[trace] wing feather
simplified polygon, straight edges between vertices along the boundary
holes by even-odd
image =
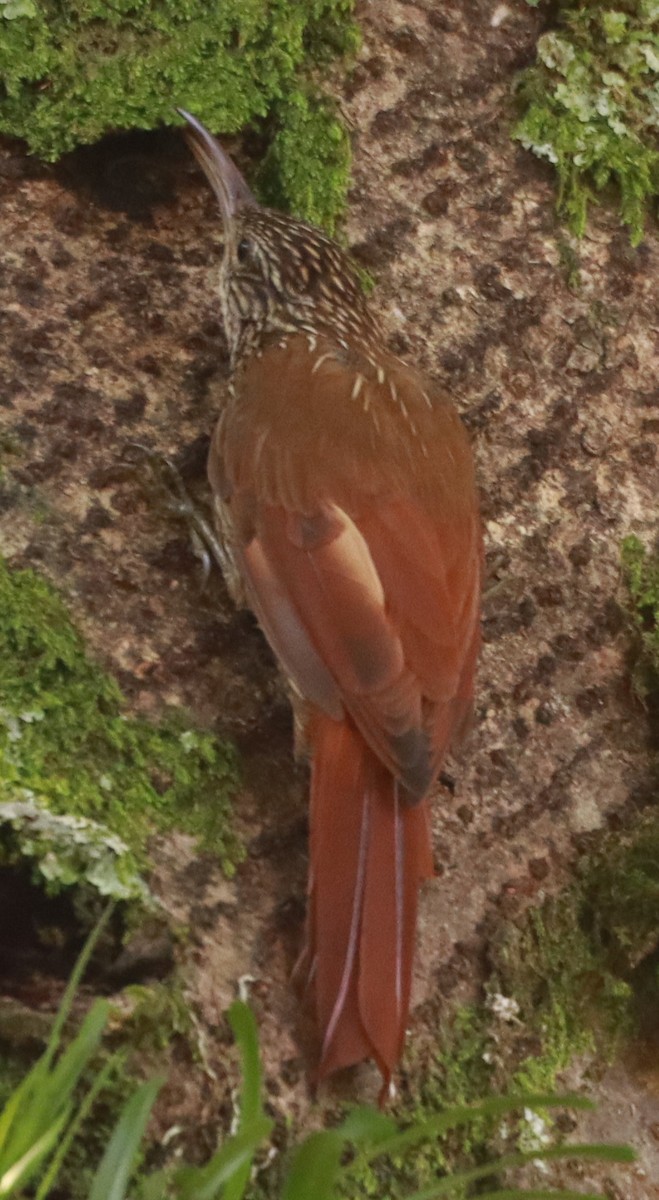
[[[312,376],[313,357],[299,349],[294,355],[290,342],[250,362],[234,421],[225,420],[212,452],[222,457],[234,504],[250,513],[239,550],[252,604],[277,655],[302,694],[332,718],[347,709],[373,751],[413,798],[425,794],[456,729],[465,723],[470,704],[479,638],[480,532],[467,438],[451,407],[441,403],[430,405],[416,375],[399,366],[393,393],[373,376],[362,385],[363,407],[351,399],[354,377],[336,347],[317,347],[326,358]],[[299,414],[299,430],[287,418],[286,399]],[[392,394],[403,398],[404,418],[392,408]],[[376,432],[371,413],[377,407],[380,417]]]

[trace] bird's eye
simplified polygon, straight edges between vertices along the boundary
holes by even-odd
[[[239,243],[237,249],[237,257],[239,262],[243,264],[249,261],[252,256],[253,250],[253,244],[248,238],[243,238]]]

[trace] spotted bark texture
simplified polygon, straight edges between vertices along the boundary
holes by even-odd
[[[374,297],[393,351],[422,367],[451,392],[474,439],[487,541],[484,644],[473,733],[433,804],[438,875],[423,896],[410,1038],[427,1038],[437,1011],[478,994],[489,936],[527,903],[563,886],[598,832],[652,800],[648,724],[631,688],[619,553],[624,536],[657,537],[659,394],[658,244],[655,230],[633,251],[612,210],[594,207],[586,238],[576,246],[556,220],[550,170],[510,140],[513,74],[531,61],[543,16],[522,1],[457,0],[443,5],[385,0],[361,7],[364,40],[357,62],[336,90],[353,134],[354,170],[346,232],[355,257],[378,281]],[[0,145],[4,295],[1,310],[0,417],[6,468],[0,487],[1,550],[16,564],[36,566],[63,589],[94,651],[115,671],[135,711],[156,714],[166,703],[184,704],[199,722],[236,738],[244,756],[245,783],[237,818],[249,855],[230,884],[182,840],[157,849],[154,885],[177,920],[192,930],[183,965],[221,1081],[214,1084],[184,1072],[171,1082],[159,1115],[163,1129],[185,1120],[214,1128],[228,1104],[222,1012],[240,976],[250,975],[263,1041],[269,1094],[278,1115],[313,1121],[305,1080],[304,1035],[288,979],[301,934],[306,868],[305,771],[292,760],[287,698],[265,643],[249,615],[235,612],[218,578],[205,587],[184,523],[165,509],[138,443],[169,453],[198,499],[206,497],[203,460],[228,367],[213,287],[221,248],[215,202],[178,138],[165,134],[83,150],[55,168],[40,166],[8,140]],[[611,1195],[651,1200],[659,1173],[657,1078],[628,1064],[599,1085],[604,1109],[596,1135],[640,1141],[642,1174],[611,1184]],[[374,1092],[368,1070],[329,1096]],[[567,278],[577,255],[579,286]]]

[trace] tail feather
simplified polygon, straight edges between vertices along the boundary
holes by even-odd
[[[308,938],[304,961],[315,999],[316,1014],[323,1040],[318,1076],[321,1080],[334,1071],[367,1058],[374,1058],[387,1085],[402,1048],[409,1007],[419,882],[433,873],[428,813],[424,802],[410,808],[400,800],[397,783],[379,762],[353,724],[319,716],[312,729],[313,757],[311,800],[311,857]]]

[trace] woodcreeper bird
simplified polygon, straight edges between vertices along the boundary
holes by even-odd
[[[322,1042],[317,1079],[364,1059],[375,1059],[387,1090],[402,1049],[410,1001],[419,884],[433,873],[428,796],[447,751],[468,723],[479,644],[481,533],[471,452],[464,427],[446,395],[388,351],[349,257],[332,239],[315,227],[260,205],[226,152],[196,118],[179,109],[187,124],[187,138],[217,197],[225,234],[219,281],[220,302],[231,359],[231,381],[212,439],[208,469],[226,580],[235,600],[252,608],[289,681],[296,709],[303,712],[311,763],[310,866],[306,943],[297,968],[312,1000]]]

